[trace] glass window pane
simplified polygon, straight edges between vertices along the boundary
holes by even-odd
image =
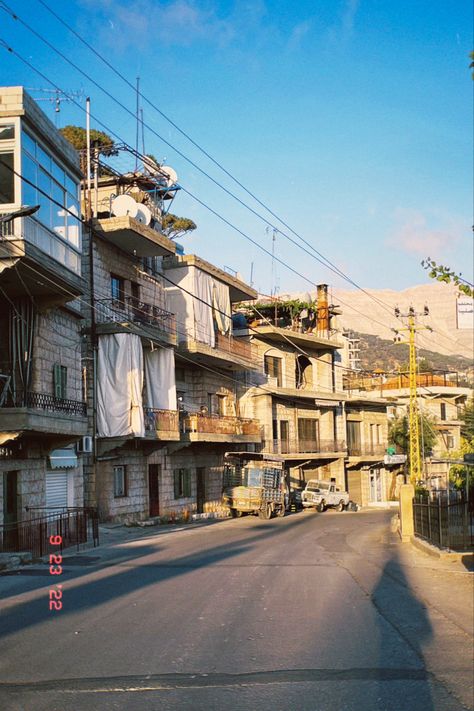
[[[66,173],[65,176],[65,185],[68,192],[73,196],[74,196],[75,200],[78,200],[78,190],[79,186],[78,181],[73,179]]]
[[[65,190],[52,180],[52,226],[54,230],[66,240],[66,223],[64,206],[65,194]]]
[[[36,156],[38,161],[43,168],[49,173],[51,172],[51,157],[37,144],[37,152]]]
[[[0,140],[7,140],[14,139],[15,135],[15,128],[13,124],[9,125],[0,125]]]
[[[0,153],[0,204],[15,203],[14,194],[14,175],[13,170],[14,166],[13,157],[13,152],[8,153]]]
[[[52,175],[58,183],[62,186],[64,185],[65,177],[65,173],[63,169],[53,160],[51,160],[51,173]]]
[[[51,208],[51,203],[49,197],[51,194],[51,178],[39,167],[38,176],[38,199],[40,206],[39,212],[37,213],[39,218],[46,226],[51,227],[52,223]]]
[[[29,136],[29,134],[24,131],[22,133],[22,148],[26,150],[34,157],[36,156],[36,144],[34,140]]]

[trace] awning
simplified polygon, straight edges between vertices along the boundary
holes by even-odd
[[[51,451],[49,457],[50,465],[52,469],[57,469],[72,468],[78,466],[78,459],[76,454],[74,450],[70,449],[57,449]]]

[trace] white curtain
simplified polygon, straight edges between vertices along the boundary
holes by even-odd
[[[214,279],[213,280],[213,312],[219,332],[224,335],[230,333],[231,327],[231,308],[229,290],[228,286]]]
[[[144,438],[145,433],[142,400],[143,378],[143,353],[140,338],[132,334],[113,334],[99,337],[97,380],[97,428],[99,437],[117,437],[131,435]]]
[[[175,380],[175,362],[173,349],[167,348],[158,348],[152,351],[150,350],[145,350],[145,368],[147,407],[165,410],[177,410],[177,404]]]
[[[215,337],[212,311],[213,289],[213,280],[211,276],[199,269],[194,269],[194,288],[193,292],[196,297],[194,300],[194,317],[195,339],[212,347],[215,347]]]

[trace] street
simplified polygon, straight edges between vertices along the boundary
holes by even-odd
[[[65,552],[65,566],[61,577],[63,609],[50,612],[48,591],[55,585],[46,562],[0,575],[0,593],[2,597],[0,704],[5,711],[160,710],[236,710],[359,711],[456,711],[472,708],[472,575],[460,564],[443,564],[399,542],[390,529],[391,511],[313,513],[309,511],[267,521],[252,517],[201,524],[180,528],[134,530],[108,544],[76,554],[75,549]]]

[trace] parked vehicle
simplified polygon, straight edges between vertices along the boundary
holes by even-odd
[[[304,508],[313,507],[322,512],[329,507],[336,507],[338,511],[343,511],[345,507],[349,504],[349,494],[345,491],[340,491],[333,482],[314,480],[309,480],[305,488],[302,493],[302,504]]]
[[[276,456],[249,452],[226,452],[225,457],[223,484],[223,503],[229,507],[232,517],[240,517],[243,513],[255,514],[264,519],[269,519],[275,515],[284,517],[288,499],[283,459]]]

